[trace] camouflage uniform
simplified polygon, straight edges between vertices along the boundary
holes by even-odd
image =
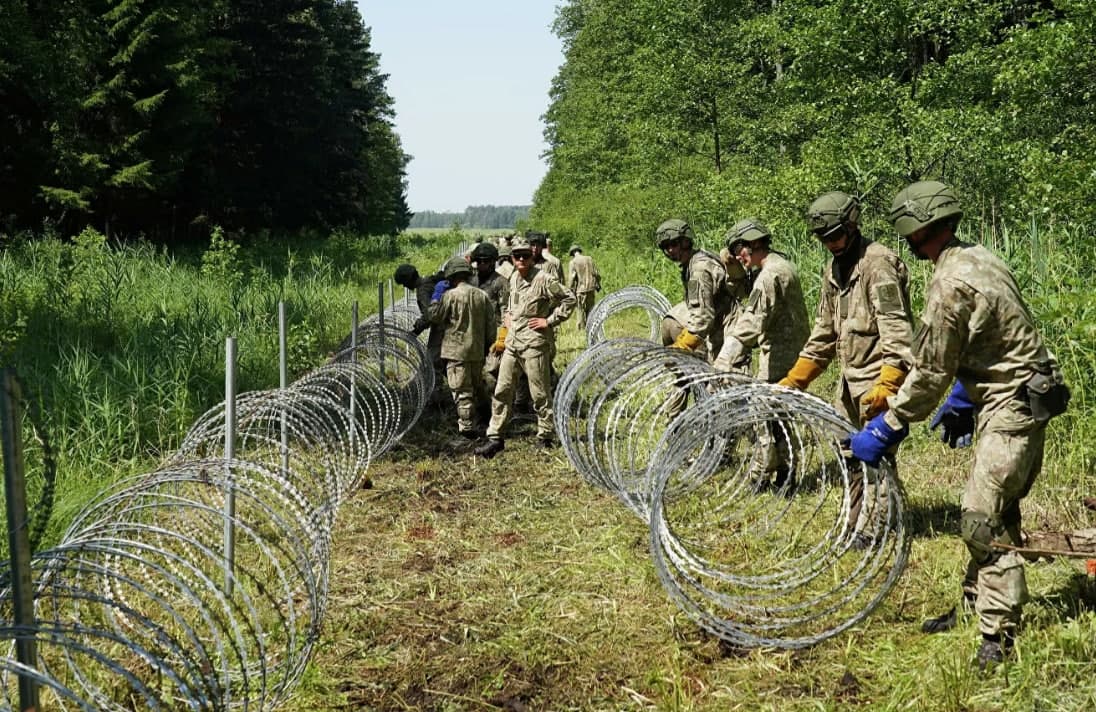
[[[779,381],[795,361],[810,332],[807,313],[797,271],[792,263],[776,252],[770,252],[756,277],[748,299],[730,330],[714,364],[715,370],[730,371],[740,366],[752,347],[759,347],[758,379],[771,383]],[[762,453],[762,462],[758,463],[765,472],[779,472],[778,481],[789,471],[795,445],[789,441],[787,430],[772,422],[769,427],[761,429],[757,436],[757,444]]]
[[[860,236],[855,260],[848,275],[840,275],[841,260],[833,258],[824,270],[819,305],[813,329],[799,356],[811,360],[823,369],[836,357],[841,363],[841,371],[834,408],[859,429],[869,418],[861,399],[878,380],[884,363],[906,374],[912,362],[910,350],[912,320],[908,290],[908,269],[895,253],[885,246]],[[873,514],[885,507],[888,492],[870,474],[865,490],[862,474],[851,482],[852,499],[849,518],[857,532],[868,531],[873,525]],[[853,470],[860,471],[859,463],[846,454]]]
[[[681,277],[685,292],[685,301],[687,316],[682,326],[705,342],[708,354],[718,354],[723,344],[725,335],[734,325],[738,310],[738,304],[724,268],[718,257],[704,250],[697,250],[691,256],[688,263],[681,266]]]
[[[989,549],[991,539],[1022,546],[1020,500],[1027,495],[1042,466],[1047,415],[1034,416],[1029,388],[1036,381],[1062,383],[1057,362],[1044,345],[1014,279],[1004,262],[983,247],[952,239],[939,254],[925,300],[925,308],[912,344],[913,367],[898,393],[889,399],[890,410],[882,417],[892,429],[928,417],[956,376],[978,409],[978,435],[972,468],[962,499],[963,534],[971,555],[963,585],[965,593],[974,595],[983,635],[1012,634],[1019,623],[1027,592],[1022,556],[1016,552],[1000,553]]]
[[[585,331],[588,313],[592,309],[595,299],[595,292],[601,289],[601,277],[592,258],[580,253],[572,258],[569,264],[568,275],[568,286],[576,295],[578,311],[578,329]]]
[[[492,400],[492,416],[487,432],[488,438],[501,439],[501,434],[510,419],[519,372],[526,374],[537,420],[537,436],[543,438],[550,438],[554,428],[550,397],[551,377],[551,355],[554,350],[554,328],[569,317],[575,305],[575,296],[558,280],[535,266],[530,268],[527,280],[517,271],[511,276],[509,286],[509,302],[506,312],[509,322],[508,332],[500,364],[498,380]],[[545,318],[549,324],[546,329],[538,331],[529,326],[529,320],[536,317]]]
[[[472,279],[472,284],[485,292],[491,303],[495,319],[496,327],[502,326],[504,322],[504,314],[509,302],[509,281],[496,271],[490,274],[486,279],[479,279],[478,275]],[[488,399],[493,392],[497,382],[497,376],[502,355],[489,350],[484,367],[484,384]],[[489,347],[493,342],[495,334],[489,334]]]
[[[413,325],[412,330],[417,334],[429,328],[427,343],[427,351],[435,372],[435,382],[439,390],[446,379],[445,368],[441,355],[441,347],[444,330],[441,326],[431,324],[429,314],[433,292],[438,282],[445,279],[440,271],[434,274],[421,278],[416,291],[416,301],[420,311],[420,315]]]
[[[489,299],[484,292],[464,281],[445,292],[440,300],[430,305],[428,313],[431,323],[444,327],[444,334],[440,350],[441,358],[445,361],[448,386],[452,392],[457,411],[459,432],[467,434],[474,432],[476,396],[482,389],[484,358],[495,333],[495,314]]]
[[[792,263],[776,252],[770,252],[754,281],[748,300],[729,330],[715,363],[717,370],[729,371],[740,362],[749,348],[758,347],[760,351],[757,378],[772,384],[781,379],[795,361],[810,332],[808,316],[797,271]]]
[[[542,250],[540,258],[535,261],[535,266],[542,271],[556,278],[556,280],[562,282],[563,278],[561,261],[549,252]]]

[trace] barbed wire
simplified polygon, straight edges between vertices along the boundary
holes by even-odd
[[[625,313],[640,311],[648,318],[650,326],[650,340],[659,339],[661,320],[671,308],[671,304],[661,292],[647,285],[631,285],[608,294],[594,305],[587,318],[586,331],[587,342],[590,346],[603,341],[607,338],[605,331],[609,321]]]
[[[812,395],[735,374],[717,373],[704,361],[685,352],[633,337],[601,341],[579,355],[562,374],[554,403],[557,432],[569,461],[588,482],[613,494],[648,524],[652,555],[658,577],[672,599],[698,626],[738,647],[800,648],[814,645],[861,622],[886,598],[906,566],[909,547],[902,491],[891,462],[863,472],[841,445],[855,429],[826,402]]]
[[[327,604],[332,532],[340,505],[363,482],[373,459],[382,455],[416,423],[434,386],[434,374],[424,345],[400,325],[418,308],[407,299],[386,309],[384,319],[366,320],[356,331],[357,343],[284,388],[240,394],[234,401],[235,435],[232,457],[226,457],[227,406],[223,401],[197,419],[178,449],[157,470],[115,483],[96,496],[74,519],[57,546],[32,557],[36,626],[0,626],[0,639],[32,638],[38,646],[34,670],[18,662],[11,650],[0,658],[0,698],[9,710],[15,708],[19,676],[32,677],[42,689],[44,708],[99,710],[160,709],[225,710],[271,710],[284,701],[300,679],[316,641]],[[12,621],[12,590],[8,582],[0,592],[0,614]]]

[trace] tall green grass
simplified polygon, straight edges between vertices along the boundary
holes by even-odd
[[[83,504],[113,479],[149,468],[176,447],[194,419],[223,398],[225,338],[235,335],[239,347],[238,388],[244,392],[278,385],[277,304],[283,299],[287,307],[289,367],[291,379],[320,363],[351,329],[351,304],[357,299],[362,317],[377,310],[377,284],[386,281],[400,261],[420,262],[425,273],[468,236],[458,231],[401,239],[341,233],[277,241],[266,235],[234,240],[215,229],[208,248],[173,252],[143,241],[111,242],[90,228],[68,242],[51,234],[0,236],[0,365],[13,366],[45,420],[50,443],[59,456],[57,500],[45,546],[55,539]],[[40,453],[28,430],[25,440],[32,493]]]

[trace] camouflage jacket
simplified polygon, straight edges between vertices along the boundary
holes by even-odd
[[[986,248],[953,239],[938,256],[925,299],[925,307],[912,343],[913,367],[898,393],[888,400],[891,410],[887,417],[891,425],[919,421],[929,416],[957,377],[979,410],[979,428],[983,429],[1000,412],[1003,422],[1020,419],[1017,397],[1022,395],[1029,380],[1040,373],[1062,379],[1057,362],[1045,346],[1013,276],[1004,262]],[[1027,423],[1002,422],[999,426],[1007,428],[1034,424],[1026,415]]]
[[[681,266],[681,276],[685,292],[685,300],[688,310],[688,318],[683,326],[695,335],[706,340],[711,354],[717,353],[724,340],[724,334],[733,323],[738,306],[727,279],[727,273],[718,257],[704,250],[696,250],[687,264]]]
[[[779,253],[770,252],[764,262],[763,266],[754,279],[750,294],[728,335],[728,348],[745,349],[759,347],[758,379],[774,383],[784,376],[794,363],[810,332],[809,320],[797,271],[794,265]],[[738,359],[733,355],[730,360],[733,365]],[[732,344],[730,337],[734,338],[739,344]]]
[[[554,328],[570,316],[576,304],[576,299],[573,293],[552,275],[534,266],[530,268],[527,280],[516,269],[510,279],[508,308],[509,328],[506,340],[506,349],[519,354],[526,350],[548,350],[554,342]],[[529,319],[537,317],[546,318],[549,327],[539,331],[529,327]]]
[[[496,323],[494,310],[486,293],[466,282],[462,282],[445,292],[440,300],[431,304],[428,311],[430,322],[445,328],[441,346],[441,358],[448,360],[467,362],[484,362],[488,348],[495,338]]]
[[[491,302],[495,315],[497,325],[502,326],[504,313],[508,305],[509,297],[509,281],[495,270],[484,279],[480,279],[478,275],[474,275],[471,284],[485,292]]]
[[[577,293],[586,293],[600,290],[601,280],[600,274],[592,258],[586,255],[578,254],[569,262],[568,277],[568,285],[571,290]]]
[[[540,260],[535,262],[535,266],[542,271],[546,272],[562,282],[563,278],[562,267],[560,260],[553,255],[542,251]]]
[[[847,382],[850,396],[858,400],[878,380],[883,363],[908,373],[912,362],[910,347],[912,335],[908,269],[891,249],[861,237],[860,254],[843,284],[834,270],[840,269],[833,259],[824,270],[818,310],[810,337],[799,355],[825,366],[837,357],[842,367],[841,378]]]
[[[414,323],[413,328],[414,332],[420,332],[426,329],[431,324],[428,313],[430,307],[432,294],[438,282],[445,278],[440,272],[422,278],[416,290],[416,301],[419,308],[420,315]]]

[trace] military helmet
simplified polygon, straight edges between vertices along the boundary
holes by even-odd
[[[407,264],[401,264],[396,269],[394,273],[394,281],[400,285],[411,289],[415,286],[413,282],[417,281],[418,274],[417,270],[413,265]]]
[[[693,230],[685,220],[676,219],[669,219],[660,224],[655,232],[656,245],[661,249],[664,248],[665,244],[674,240],[685,239],[695,242],[695,236]]]
[[[925,226],[953,217],[957,221],[963,214],[958,198],[950,187],[938,181],[930,180],[915,182],[902,189],[894,198],[888,218],[901,237],[907,237]]]
[[[581,252],[582,248],[578,245],[572,245],[569,250],[569,254],[573,256],[576,252]]]
[[[548,237],[546,233],[539,231],[527,230],[524,235],[524,241],[531,245],[539,245],[542,247],[546,246]]]
[[[508,243],[504,243],[498,247],[498,254],[500,258],[505,257],[510,258],[511,256],[512,247]]]
[[[741,248],[749,243],[759,240],[771,240],[771,232],[756,218],[751,217],[738,222],[725,234],[725,244],[732,255],[736,255]]]
[[[532,254],[532,247],[529,241],[522,237],[517,237],[512,241],[511,250],[511,255],[520,252]]]
[[[443,270],[444,277],[447,279],[460,275],[471,275],[472,269],[468,262],[463,257],[457,256],[449,259],[445,264]]]
[[[494,245],[488,242],[481,242],[474,247],[471,257],[474,261],[485,260],[496,261],[499,255],[499,249]]]
[[[860,215],[860,208],[859,201],[849,194],[839,191],[832,191],[824,194],[816,199],[808,209],[806,215],[811,231],[821,238],[827,238],[848,223],[857,223]]]

